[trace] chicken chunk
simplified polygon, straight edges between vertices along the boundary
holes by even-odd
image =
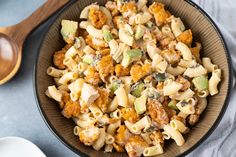
[[[185,91],[190,88],[191,84],[188,80],[183,77],[179,75],[177,79],[176,78],[176,82],[177,82],[183,85],[181,89],[179,90],[181,91],[183,91],[181,92]]]
[[[171,15],[169,11],[167,11],[163,8],[164,9],[161,9],[158,13],[154,15],[155,20],[158,26],[159,25],[160,25],[167,22],[167,20]]]
[[[120,16],[116,16],[113,18],[113,22],[115,27],[116,28],[120,29],[122,27],[128,22],[127,19],[123,18],[125,17]]]
[[[165,38],[160,39],[160,45],[161,49],[168,49],[170,44],[172,43],[170,42],[174,42],[172,41],[174,40],[169,37],[165,37]]]
[[[158,144],[156,143],[164,144],[164,138],[161,132],[162,131],[154,131],[154,132],[150,134],[150,138],[153,142],[154,140],[154,144],[155,143]]]
[[[164,8],[164,4],[155,2],[153,3],[151,3],[153,4],[149,6],[149,11],[153,14],[157,13]]]
[[[157,25],[159,26],[167,22],[167,19],[172,15],[167,11],[165,10],[164,5],[165,4],[155,2],[150,6],[149,7],[149,11],[153,14]]]
[[[92,40],[92,36],[91,35],[87,35],[85,39],[86,44],[90,46],[91,47],[96,50],[100,50],[104,48],[94,44]],[[95,56],[95,53],[94,54]]]
[[[65,69],[66,67],[63,63],[63,61],[65,57],[65,52],[67,51],[63,50],[62,50],[55,52],[53,56],[53,62],[56,67],[60,69]]]
[[[86,71],[85,74],[85,81],[93,85],[98,85],[101,81],[99,74],[94,67],[90,66],[89,66]]]
[[[135,112],[134,108],[123,108],[121,109],[122,117],[123,119],[129,121],[129,122],[134,123],[138,121],[139,119],[139,115]]]
[[[130,2],[125,2],[121,8],[121,10],[120,10],[122,14],[126,13],[127,12],[132,12],[136,13],[137,11],[137,7],[135,3],[135,1],[128,1]]]
[[[151,65],[149,64],[144,64],[143,66],[139,65],[135,64],[137,65],[133,65],[131,68],[130,73],[131,77],[135,83],[136,82],[140,80],[140,79],[147,75],[151,72]]]
[[[158,82],[158,85],[157,83],[156,88],[159,93],[163,93],[164,83],[165,82]]]
[[[125,148],[129,156],[130,157],[138,157],[142,155],[143,151],[147,146],[148,148],[148,145],[142,137],[135,135],[136,136],[132,136],[125,145]]]
[[[181,33],[177,38],[177,40],[185,44],[190,47],[192,43],[193,37],[192,36],[192,32],[190,28],[189,30],[187,30]]]
[[[186,120],[184,118],[177,115],[173,115],[175,116],[171,117],[171,120],[174,120],[175,119],[180,121],[184,123],[185,124],[186,124]]]
[[[96,68],[98,70],[100,77],[104,82],[105,80],[105,78],[110,75],[113,75],[114,71],[113,60],[111,56],[109,55],[102,57],[100,61],[97,63]]]
[[[177,65],[179,62],[181,58],[181,56],[179,52],[174,50],[165,50],[161,52],[162,56],[167,60],[167,62],[173,66],[177,66]]]
[[[198,63],[201,63],[200,54],[200,52],[202,47],[200,43],[196,43],[196,46],[192,48],[190,48],[191,51],[193,56],[194,56]]]
[[[88,20],[89,18],[89,20],[95,28],[99,29],[103,28],[101,27],[106,24],[107,18],[105,14],[100,10],[94,9],[96,8],[91,8],[89,11]]]
[[[109,55],[110,53],[110,49],[109,48],[105,48],[105,49],[100,50],[95,53],[100,54],[103,56]]]
[[[117,64],[115,67],[115,70],[116,76],[120,77],[121,76],[125,76],[129,75],[130,71],[130,69],[128,68],[123,67],[121,64]]]
[[[146,76],[144,80],[144,83],[154,83],[154,79],[152,75],[148,75],[150,76]]]
[[[168,106],[168,101],[166,100],[164,100],[163,105],[163,107],[167,114],[170,120],[171,118],[172,117],[176,115],[176,111],[172,109]],[[166,104],[166,102],[167,102],[167,103]]]
[[[80,99],[81,113],[88,113],[89,111],[88,104],[83,101]]]
[[[84,83],[82,89],[81,93],[81,97],[82,101],[86,103],[88,105],[92,104],[100,95],[98,92],[98,90],[96,90],[93,86],[86,83]]]
[[[187,119],[188,123],[193,126],[194,125],[199,121],[199,117],[201,117],[197,114],[194,114],[190,115]]]
[[[62,113],[66,118],[77,117],[79,116],[80,112],[80,105],[78,101],[76,101],[76,102],[71,100],[67,102],[64,107],[62,111]]]
[[[112,144],[114,148],[117,152],[124,152],[125,150],[119,145],[115,143]]]
[[[82,141],[85,145],[89,146],[93,144],[98,138],[100,134],[99,128],[92,126],[85,129],[83,129],[79,132],[79,136],[81,143]]]
[[[112,117],[114,118],[109,118],[109,124],[113,123],[117,123],[115,122],[119,121],[119,119]]]
[[[102,39],[95,37],[92,38],[92,42],[97,48],[98,46],[98,50],[101,50],[108,47],[108,44]]]
[[[100,96],[95,100],[94,104],[98,106],[103,112],[106,112],[107,110],[108,105],[109,95],[108,91],[105,89],[97,88],[99,89],[97,89]]]
[[[60,108],[63,109],[66,103],[71,100],[70,98],[70,94],[68,92],[64,91],[62,93],[62,101],[58,104],[60,104]]]
[[[163,124],[167,124],[169,123],[169,119],[168,115],[165,110],[164,108],[158,101],[154,100],[148,100],[148,104],[147,102],[148,108],[148,112],[153,120],[159,124],[161,125]]]
[[[123,146],[121,147],[125,146],[125,144],[131,136],[131,134],[127,128],[126,129],[125,125],[121,125],[117,131],[117,133],[115,137],[116,142],[121,146]]]

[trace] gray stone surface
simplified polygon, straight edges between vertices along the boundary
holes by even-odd
[[[9,82],[7,84],[0,86],[0,137],[13,136],[17,136],[25,138],[31,141],[37,145],[48,157],[74,157],[78,156],[61,143],[50,131],[47,127],[42,118],[38,110],[34,96],[33,89],[33,83],[32,79],[34,66],[38,45],[44,31],[47,27],[47,22],[41,26],[29,36],[25,44],[25,48],[24,48],[22,64],[20,69],[16,76]],[[5,26],[13,24],[20,21],[32,13],[36,8],[40,6],[43,2],[42,0],[0,0],[0,26]],[[9,11],[14,8],[14,12]]]

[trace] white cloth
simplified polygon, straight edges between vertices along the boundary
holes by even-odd
[[[190,157],[235,157],[236,155],[236,97],[236,88],[233,86],[233,91],[230,102],[225,114],[217,128],[215,130],[205,142],[204,142],[196,149],[187,156]],[[213,19],[217,24],[222,32],[227,44],[232,60],[234,68],[236,69],[236,0],[192,0],[201,6]]]

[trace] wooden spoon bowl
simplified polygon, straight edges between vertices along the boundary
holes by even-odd
[[[66,4],[69,0],[48,0],[45,4],[38,9],[30,16],[21,22],[13,26],[8,27],[0,28],[0,85],[5,83],[8,81],[15,75],[19,68],[21,63],[22,55],[22,51],[25,39],[33,29],[35,29],[38,25],[44,21],[51,15],[57,11],[60,8]]]
[[[7,36],[7,35],[0,33],[0,67],[0,77],[1,83],[8,75],[8,77],[12,77],[10,73],[9,72],[15,71],[14,68],[18,68],[21,59],[22,58],[18,57],[18,50],[17,46],[14,41],[10,40],[12,39]],[[19,62],[17,67],[17,62]],[[18,59],[19,61],[16,60]]]

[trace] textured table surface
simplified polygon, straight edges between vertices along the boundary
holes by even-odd
[[[49,130],[46,125],[43,121],[37,108],[33,92],[33,87],[32,78],[33,68],[36,56],[36,49],[41,38],[43,32],[47,26],[45,22],[45,24],[41,26],[34,32],[30,35],[25,44],[23,55],[22,65],[17,75],[11,81],[4,85],[0,87],[0,137],[11,136],[19,136],[28,139],[37,145],[48,157],[52,156],[59,157],[73,157],[77,156],[60,142]],[[5,26],[9,25],[14,24],[20,21],[31,14],[36,8],[43,4],[45,0],[0,0],[0,26]],[[215,0],[195,0],[199,4],[204,7],[205,3],[208,1],[208,3],[212,3],[212,9],[207,10],[210,14],[216,18],[221,24],[225,24],[224,27],[234,35],[236,36],[235,28],[236,24],[235,16],[224,16],[218,12],[214,11],[214,7],[217,5]],[[226,0],[222,3],[222,7],[226,7],[222,11],[226,13],[231,6],[226,4],[231,1],[230,0]],[[231,21],[231,25],[227,25],[227,21]],[[233,1],[235,4],[235,0],[231,0],[232,3]],[[233,137],[236,137],[235,133]],[[195,156],[190,154],[189,156]]]
[[[78,156],[61,143],[50,131],[47,127],[42,118],[38,110],[34,96],[33,89],[33,84],[32,79],[34,64],[36,56],[36,49],[41,38],[42,34],[46,27],[46,23],[41,26],[31,35],[30,35],[25,44],[25,48],[23,53],[23,57],[22,64],[20,70],[15,77],[11,81],[4,85],[0,87],[0,137],[11,136],[18,136],[23,137],[31,141],[37,145],[48,157],[74,157]],[[5,26],[13,24],[19,22],[23,19],[31,14],[34,10],[45,2],[45,0],[0,0],[0,26]],[[10,10],[14,8],[14,11]]]

